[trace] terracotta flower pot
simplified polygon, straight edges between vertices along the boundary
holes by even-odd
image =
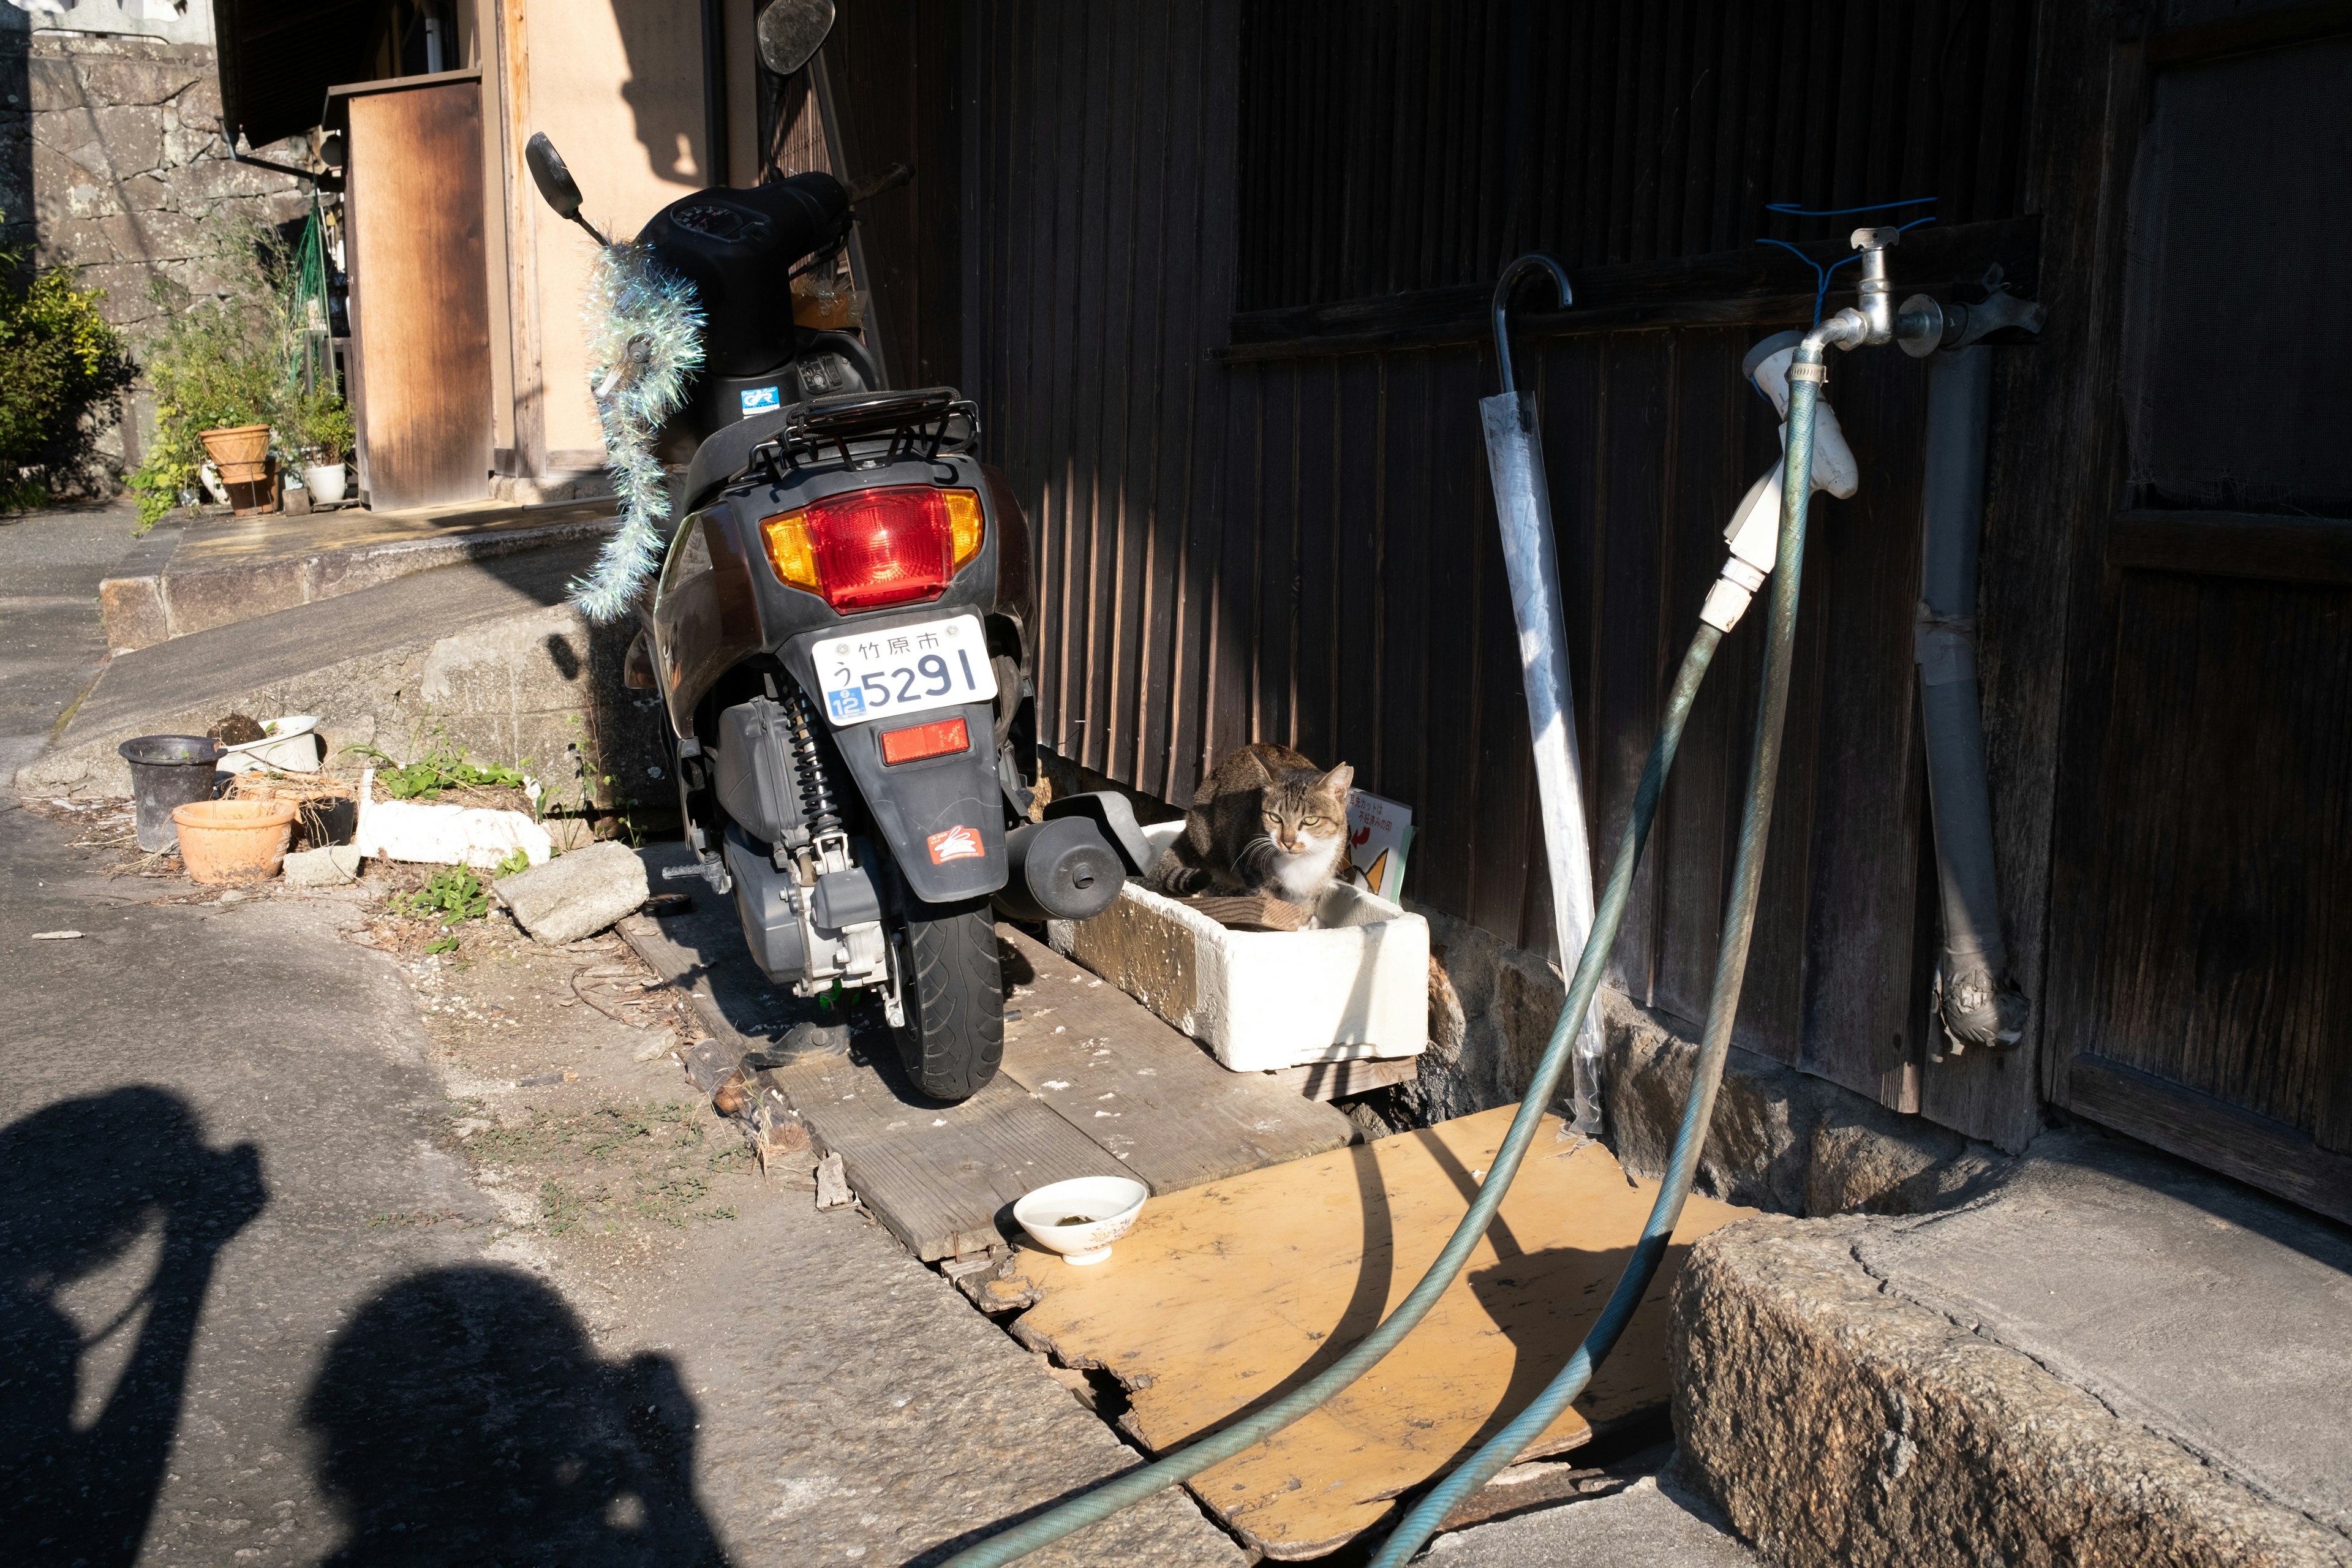
[[[291,801],[232,799],[201,801],[175,808],[172,815],[178,830],[179,847],[184,869],[192,879],[203,883],[247,883],[278,876],[288,849],[297,812]]]
[[[268,451],[270,428],[267,424],[210,429],[200,433],[200,438],[208,454],[226,477],[233,465],[255,465],[266,462]]]

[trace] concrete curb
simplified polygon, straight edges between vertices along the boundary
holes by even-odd
[[[2343,1538],[2230,1481],[2166,1438],[2116,1416],[2097,1399],[2035,1363],[1886,1288],[1857,1260],[1856,1248],[1875,1221],[1853,1217],[1803,1222],[1772,1215],[1721,1230],[1696,1246],[1675,1288],[1669,1343],[1676,1429],[1687,1468],[1766,1560],[1797,1568],[1977,1568],[1985,1563],[2161,1563],[2170,1568],[2347,1568],[2352,1553]]]
[[[291,556],[174,565],[181,535],[152,536],[126,559],[123,569],[99,585],[107,646],[116,652],[128,651],[382,584],[411,574],[448,566],[487,561],[610,532],[610,516],[593,516],[525,526],[499,526],[435,537],[371,541],[347,549],[317,551]]]

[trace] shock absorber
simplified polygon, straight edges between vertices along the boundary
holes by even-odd
[[[803,823],[813,838],[820,840],[843,829],[837,796],[805,694],[794,687],[783,699],[795,768],[796,781]]]

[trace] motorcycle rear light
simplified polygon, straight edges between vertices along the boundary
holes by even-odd
[[[969,741],[965,720],[960,717],[883,732],[879,740],[886,766],[969,751]]]
[[[856,611],[937,597],[980,551],[984,538],[983,512],[977,491],[917,485],[888,487],[836,495],[762,521],[761,531],[771,561],[781,582],[819,595],[837,611]]]

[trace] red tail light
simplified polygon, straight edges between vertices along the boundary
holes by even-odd
[[[916,485],[882,488],[837,495],[763,521],[761,528],[770,558],[782,582],[821,595],[835,610],[848,612],[932,598],[943,592],[956,573],[980,552],[984,526],[978,492]]]
[[[879,742],[886,766],[968,751],[969,742],[966,721],[961,717],[882,732]]]

